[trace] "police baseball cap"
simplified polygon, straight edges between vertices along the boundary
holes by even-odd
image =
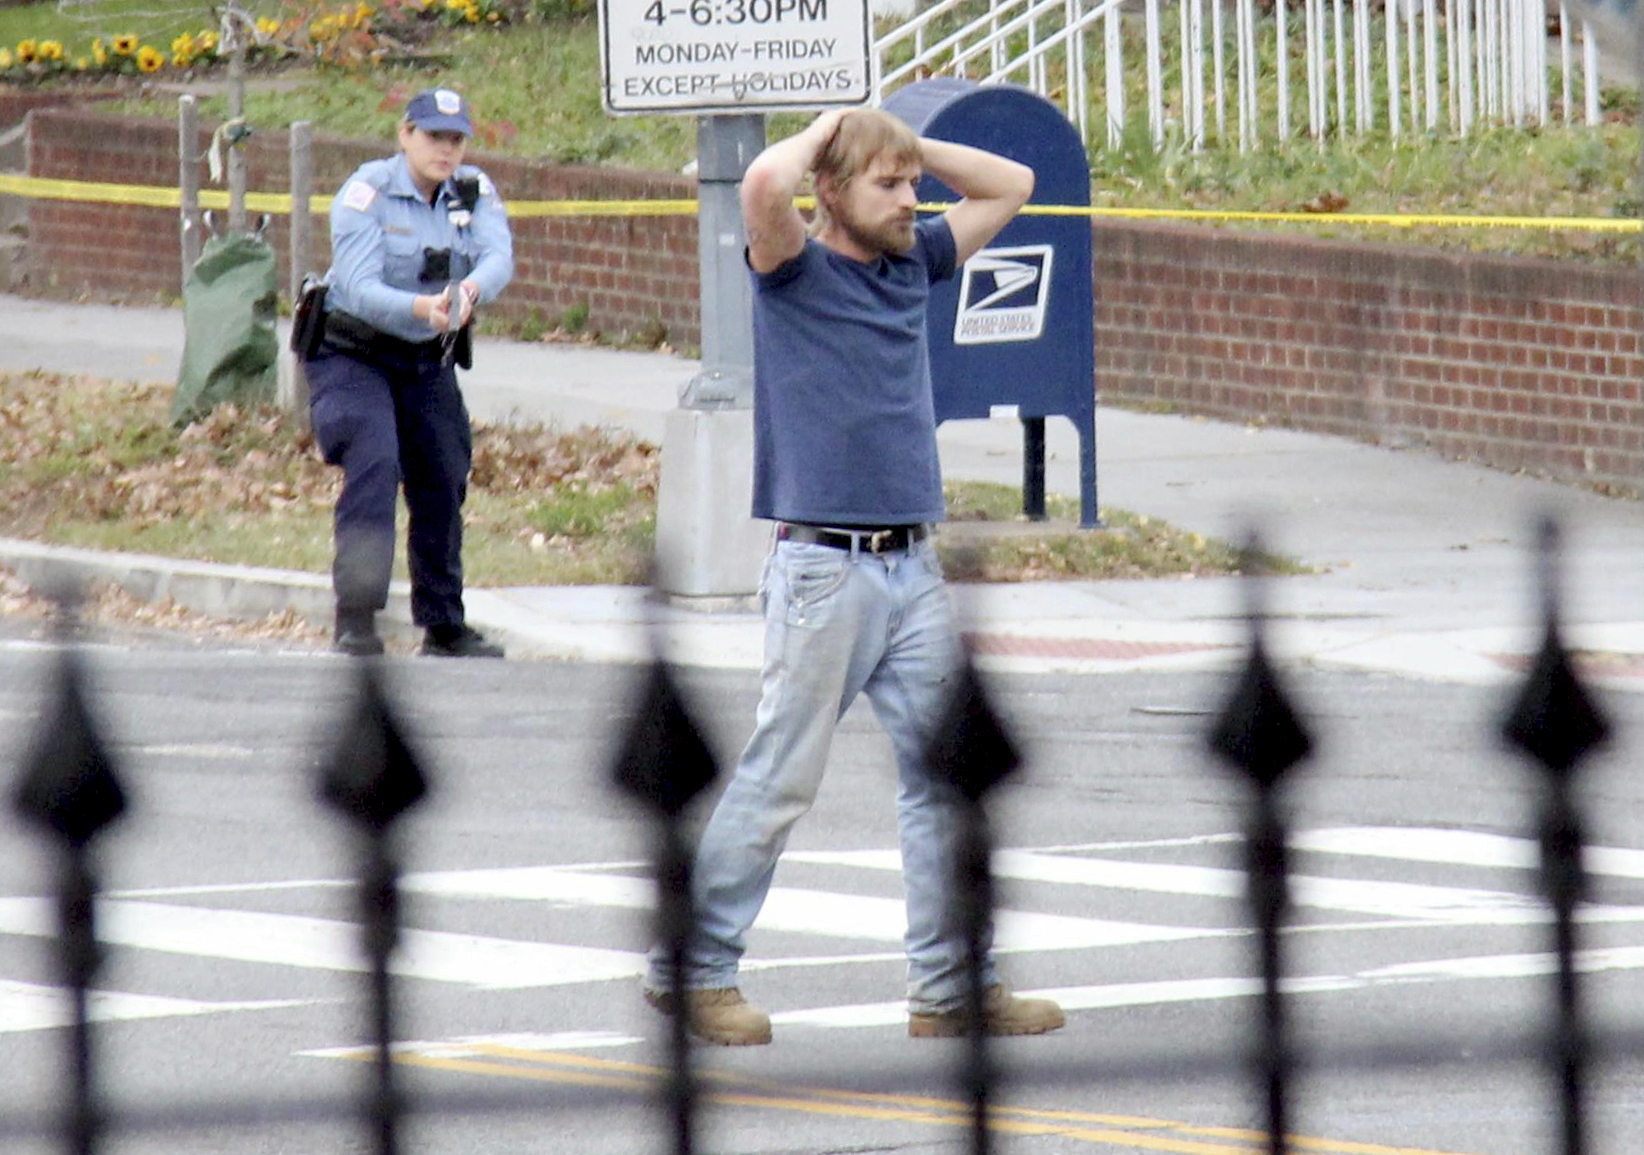
[[[430,89],[419,93],[407,104],[405,120],[427,132],[458,132],[466,136],[472,136],[473,132],[468,101],[457,92],[447,89]]]

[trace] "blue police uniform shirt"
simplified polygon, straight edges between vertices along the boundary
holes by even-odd
[[[327,308],[348,312],[391,336],[422,343],[439,337],[427,321],[412,316],[413,300],[418,295],[438,293],[451,281],[470,280],[478,287],[480,304],[494,299],[507,286],[513,272],[512,245],[505,207],[488,177],[475,166],[461,165],[455,176],[479,178],[481,195],[468,220],[464,220],[450,180],[443,183],[432,204],[415,188],[405,154],[366,163],[353,174],[333,200],[330,215],[333,262],[328,275]],[[449,280],[420,281],[425,249],[451,249]]]
[[[755,469],[752,513],[755,517],[827,525],[896,525],[940,521],[944,515],[927,339],[926,308],[930,284],[954,276],[956,246],[946,220],[935,217],[916,224],[914,248],[906,255],[886,255],[871,263],[857,262],[810,238],[799,255],[768,273],[753,273]]]

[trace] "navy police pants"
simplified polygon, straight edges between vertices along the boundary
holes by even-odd
[[[385,607],[393,564],[396,499],[402,484],[408,513],[407,547],[413,621],[423,627],[462,624],[462,508],[472,456],[470,423],[453,368],[441,364],[436,342],[411,356],[364,359],[323,348],[306,365],[313,432],[326,461],[344,469],[343,489],[335,511],[335,554],[333,580],[339,614],[371,612]]]

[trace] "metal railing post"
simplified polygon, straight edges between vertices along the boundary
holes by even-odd
[[[373,1083],[364,1106],[375,1155],[398,1155],[399,1122],[404,1109],[397,1093],[391,1048],[394,1033],[393,994],[388,961],[397,940],[399,927],[398,869],[389,835],[397,819],[420,802],[428,790],[427,779],[385,696],[374,660],[359,661],[357,700],[353,712],[319,781],[320,797],[352,823],[363,840],[359,893],[363,944],[368,962],[375,1065]]]
[[[97,886],[90,842],[123,813],[127,802],[111,756],[87,702],[83,669],[71,643],[76,628],[71,596],[63,598],[58,610],[59,654],[53,692],[41,711],[41,719],[13,800],[17,812],[53,840],[58,854],[57,936],[60,967],[70,1008],[69,1055],[69,1090],[63,1106],[64,1149],[72,1155],[94,1155],[103,1128],[97,1101],[94,1055],[89,1016],[90,985],[102,961],[93,918]]]
[[[1508,744],[1528,756],[1542,774],[1544,789],[1539,818],[1542,884],[1553,910],[1557,968],[1555,994],[1557,1016],[1549,1028],[1548,1063],[1559,1093],[1562,1155],[1582,1155],[1586,1151],[1585,1094],[1591,1049],[1581,1003],[1575,960],[1577,937],[1575,910],[1585,891],[1582,861],[1583,828],[1573,797],[1574,772],[1587,756],[1607,741],[1610,725],[1578,680],[1560,634],[1557,572],[1558,531],[1550,520],[1540,527],[1539,556],[1544,639],[1528,677],[1502,723],[1502,733]]]
[[[995,896],[991,866],[992,842],[984,808],[985,797],[1020,766],[1020,752],[992,706],[967,654],[924,756],[934,776],[952,788],[959,815],[950,924],[960,930],[965,946],[968,1046],[962,1070],[963,1092],[970,1109],[971,1155],[987,1155],[991,1150],[989,1111],[996,1083],[990,1052],[990,1042],[985,1013],[984,969],[994,916]]]
[[[1294,1062],[1289,1046],[1284,998],[1280,986],[1284,971],[1280,933],[1288,902],[1287,832],[1278,801],[1279,790],[1288,772],[1311,753],[1313,743],[1281,686],[1265,647],[1261,580],[1257,573],[1263,552],[1254,534],[1245,549],[1241,571],[1248,575],[1250,642],[1246,663],[1208,739],[1211,751],[1245,777],[1254,790],[1246,828],[1246,856],[1250,901],[1256,924],[1262,979],[1260,1041],[1254,1060],[1267,1118],[1267,1151],[1279,1155],[1287,1150],[1290,1076]]]
[[[674,1155],[692,1155],[698,1097],[691,1061],[688,1012],[683,996],[686,955],[696,919],[691,894],[692,864],[683,829],[684,812],[694,798],[716,780],[720,771],[666,664],[660,658],[652,663],[640,692],[636,714],[611,770],[615,784],[648,811],[656,827],[657,929],[660,948],[665,952],[672,1005],[670,1040],[670,1070],[665,1092]]]

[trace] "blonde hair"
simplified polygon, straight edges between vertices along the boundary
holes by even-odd
[[[817,206],[809,231],[815,235],[825,230],[831,222],[830,214],[823,202],[822,187],[825,178],[835,195],[840,194],[853,179],[882,158],[897,166],[921,164],[922,157],[918,136],[905,122],[893,115],[877,109],[857,109],[842,117],[833,136],[818,153],[813,169],[813,179],[817,193]]]

